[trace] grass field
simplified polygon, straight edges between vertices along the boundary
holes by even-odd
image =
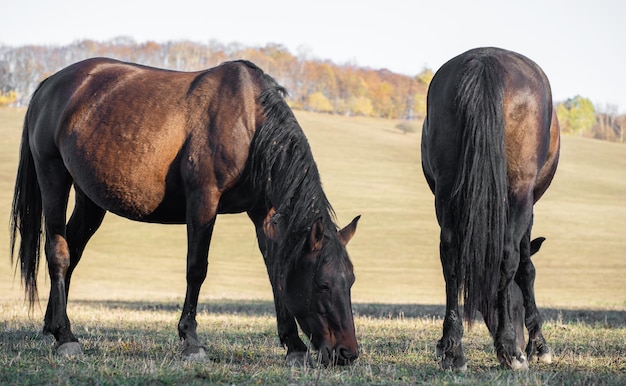
[[[498,383],[551,384],[626,383],[626,337],[626,149],[623,145],[564,136],[561,160],[554,183],[535,209],[534,235],[548,238],[534,260],[537,269],[536,298],[547,319],[545,334],[557,355],[553,366],[536,365],[525,375],[499,371],[486,329],[479,327],[467,332],[465,344],[471,370],[467,374],[441,373],[433,356],[435,341],[440,337],[444,288],[438,254],[438,229],[434,215],[433,199],[420,170],[419,133],[404,134],[395,129],[396,121],[332,116],[297,112],[298,118],[308,136],[323,179],[325,190],[337,213],[340,227],[362,213],[357,234],[348,246],[357,278],[352,293],[362,356],[352,367],[323,370],[298,370],[281,367],[284,351],[277,345],[269,285],[252,226],[244,214],[219,217],[210,254],[209,273],[201,294],[202,309],[198,328],[215,360],[198,364],[181,363],[175,327],[185,290],[185,227],[134,223],[109,214],[89,245],[73,277],[69,313],[86,353],[85,358],[67,361],[51,356],[52,339],[39,334],[48,288],[44,268],[39,275],[41,305],[30,318],[23,304],[22,288],[8,257],[0,267],[0,383],[291,383]],[[0,110],[0,218],[8,221],[24,110]],[[0,245],[8,247],[8,232],[0,232]]]

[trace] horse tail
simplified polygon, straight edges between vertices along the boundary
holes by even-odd
[[[18,255],[22,281],[25,286],[25,290],[31,309],[37,299],[37,275],[41,254],[42,226],[43,213],[41,193],[36,173],[34,159],[29,145],[28,122],[28,113],[27,111],[22,134],[20,155],[14,192],[10,222],[10,234],[11,262],[14,263],[15,249],[18,231],[20,236]]]
[[[506,223],[508,214],[508,186],[504,136],[503,94],[504,90],[502,67],[495,57],[474,57],[467,62],[467,66],[458,83],[457,96],[457,103],[462,130],[462,147],[458,173],[452,195],[452,199],[459,227],[459,262],[457,270],[458,289],[463,291],[464,317],[469,326],[473,322],[477,309],[489,310],[484,317],[491,321],[495,320],[496,301],[500,278],[500,268],[503,256]]]

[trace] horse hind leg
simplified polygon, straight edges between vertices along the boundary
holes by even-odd
[[[83,354],[78,341],[71,330],[71,326],[67,313],[67,296],[66,279],[70,263],[70,250],[65,236],[66,232],[65,215],[71,182],[71,177],[60,159],[44,161],[37,165],[38,175],[40,183],[45,222],[45,231],[46,235],[45,250],[50,280],[50,294],[44,320],[43,332],[52,334],[56,341],[55,350],[58,355],[71,356]]]
[[[62,250],[62,256],[63,264],[66,268],[64,278],[64,291],[60,291],[61,283],[57,284],[56,296],[60,297],[64,295],[66,297],[62,303],[58,298],[54,303],[49,302],[46,317],[46,321],[54,319],[60,304],[66,307],[68,300],[71,276],[81,257],[87,242],[100,226],[105,214],[105,210],[99,207],[83,194],[79,189],[76,189],[76,201],[74,209],[66,228],[66,238],[64,240],[57,235],[55,240],[56,248]],[[44,330],[53,334],[57,340],[56,350],[57,354],[64,356],[73,356],[82,354],[82,350],[74,335],[58,338],[54,328],[49,327],[51,324],[46,323]],[[68,330],[70,325],[69,320],[66,315]],[[66,260],[69,252],[69,266]]]
[[[443,325],[443,336],[438,342],[436,348],[436,353],[437,357],[441,358],[441,367],[444,369],[456,369],[462,371],[467,370],[466,358],[462,347],[463,327],[462,320],[459,311],[458,301],[459,285],[457,278],[456,266],[459,264],[458,248],[455,242],[456,238],[453,229],[448,227],[449,221],[445,219],[445,215],[438,213],[440,217],[441,230],[440,243],[440,257],[443,269],[446,291],[446,312]]]
[[[87,243],[101,225],[105,215],[106,211],[98,206],[77,187],[75,185],[75,206],[73,212],[67,225],[67,235],[66,237],[70,252],[70,264],[65,278],[66,296],[69,295],[70,281],[73,272],[80,260]]]

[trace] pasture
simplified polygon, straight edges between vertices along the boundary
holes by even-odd
[[[251,224],[245,215],[218,216],[209,258],[209,273],[201,293],[198,331],[212,360],[200,363],[182,363],[176,327],[185,291],[185,227],[136,223],[108,214],[101,229],[93,237],[73,277],[68,312],[86,355],[69,361],[51,355],[53,338],[40,335],[49,285],[45,265],[39,270],[40,304],[29,317],[18,275],[7,257],[0,267],[0,383],[300,383],[304,384],[371,383],[622,384],[626,383],[626,258],[626,149],[623,145],[563,136],[560,166],[552,185],[535,209],[534,235],[548,238],[534,260],[537,270],[536,292],[538,306],[545,316],[544,333],[555,355],[553,365],[533,364],[529,373],[519,374],[500,370],[486,328],[479,324],[464,335],[469,372],[462,374],[439,371],[433,347],[440,337],[445,293],[438,253],[438,228],[434,214],[433,197],[426,185],[420,166],[419,133],[404,134],[395,128],[397,121],[333,116],[295,112],[311,143],[327,195],[337,213],[338,225],[345,226],[355,215],[362,215],[356,235],[348,246],[357,279],[352,292],[361,356],[354,366],[325,369],[291,369],[283,366],[284,350],[278,346],[270,287]],[[0,219],[7,221],[6,232],[0,232],[0,242],[8,253],[8,223],[24,109],[0,109]]]

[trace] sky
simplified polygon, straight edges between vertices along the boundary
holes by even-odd
[[[151,41],[162,42],[184,40],[207,43],[213,40],[223,44],[238,43],[246,46],[260,47],[270,43],[283,45],[293,54],[345,64],[349,63],[374,69],[385,69],[408,75],[416,75],[426,67],[435,71],[449,59],[469,49],[481,46],[495,46],[516,51],[531,58],[543,68],[551,82],[554,101],[562,101],[578,95],[590,99],[599,111],[615,109],[620,113],[626,113],[626,0],[429,0],[319,0],[309,1],[287,0],[173,0],[168,1],[156,0],[0,0],[0,44],[15,46],[31,44],[62,45],[85,39],[103,41],[122,36],[131,37],[138,42]]]

